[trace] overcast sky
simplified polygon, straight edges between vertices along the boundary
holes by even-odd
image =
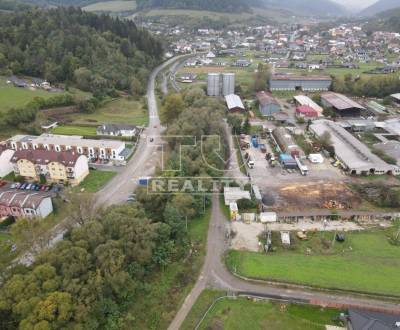
[[[367,7],[376,2],[378,1],[376,0],[332,0],[339,3],[349,8],[354,9],[360,9],[360,10]]]

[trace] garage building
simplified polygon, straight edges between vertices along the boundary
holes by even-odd
[[[328,91],[332,83],[331,77],[327,76],[303,76],[281,75],[273,75],[270,80],[270,91],[295,91],[297,90],[302,91]]]

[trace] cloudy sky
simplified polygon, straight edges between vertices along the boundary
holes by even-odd
[[[365,8],[374,3],[378,1],[376,0],[333,0],[349,8],[354,9],[361,9]]]

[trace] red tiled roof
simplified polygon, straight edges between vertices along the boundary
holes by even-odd
[[[318,116],[318,112],[314,109],[306,105],[304,105],[296,108],[296,112],[308,116]]]

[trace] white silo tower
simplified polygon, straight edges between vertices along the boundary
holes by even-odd
[[[235,92],[235,73],[224,73],[223,76],[222,92],[223,96],[224,96],[236,93]]]
[[[207,92],[208,96],[220,96],[221,92],[220,81],[220,74],[218,73],[209,73],[208,76]]]

